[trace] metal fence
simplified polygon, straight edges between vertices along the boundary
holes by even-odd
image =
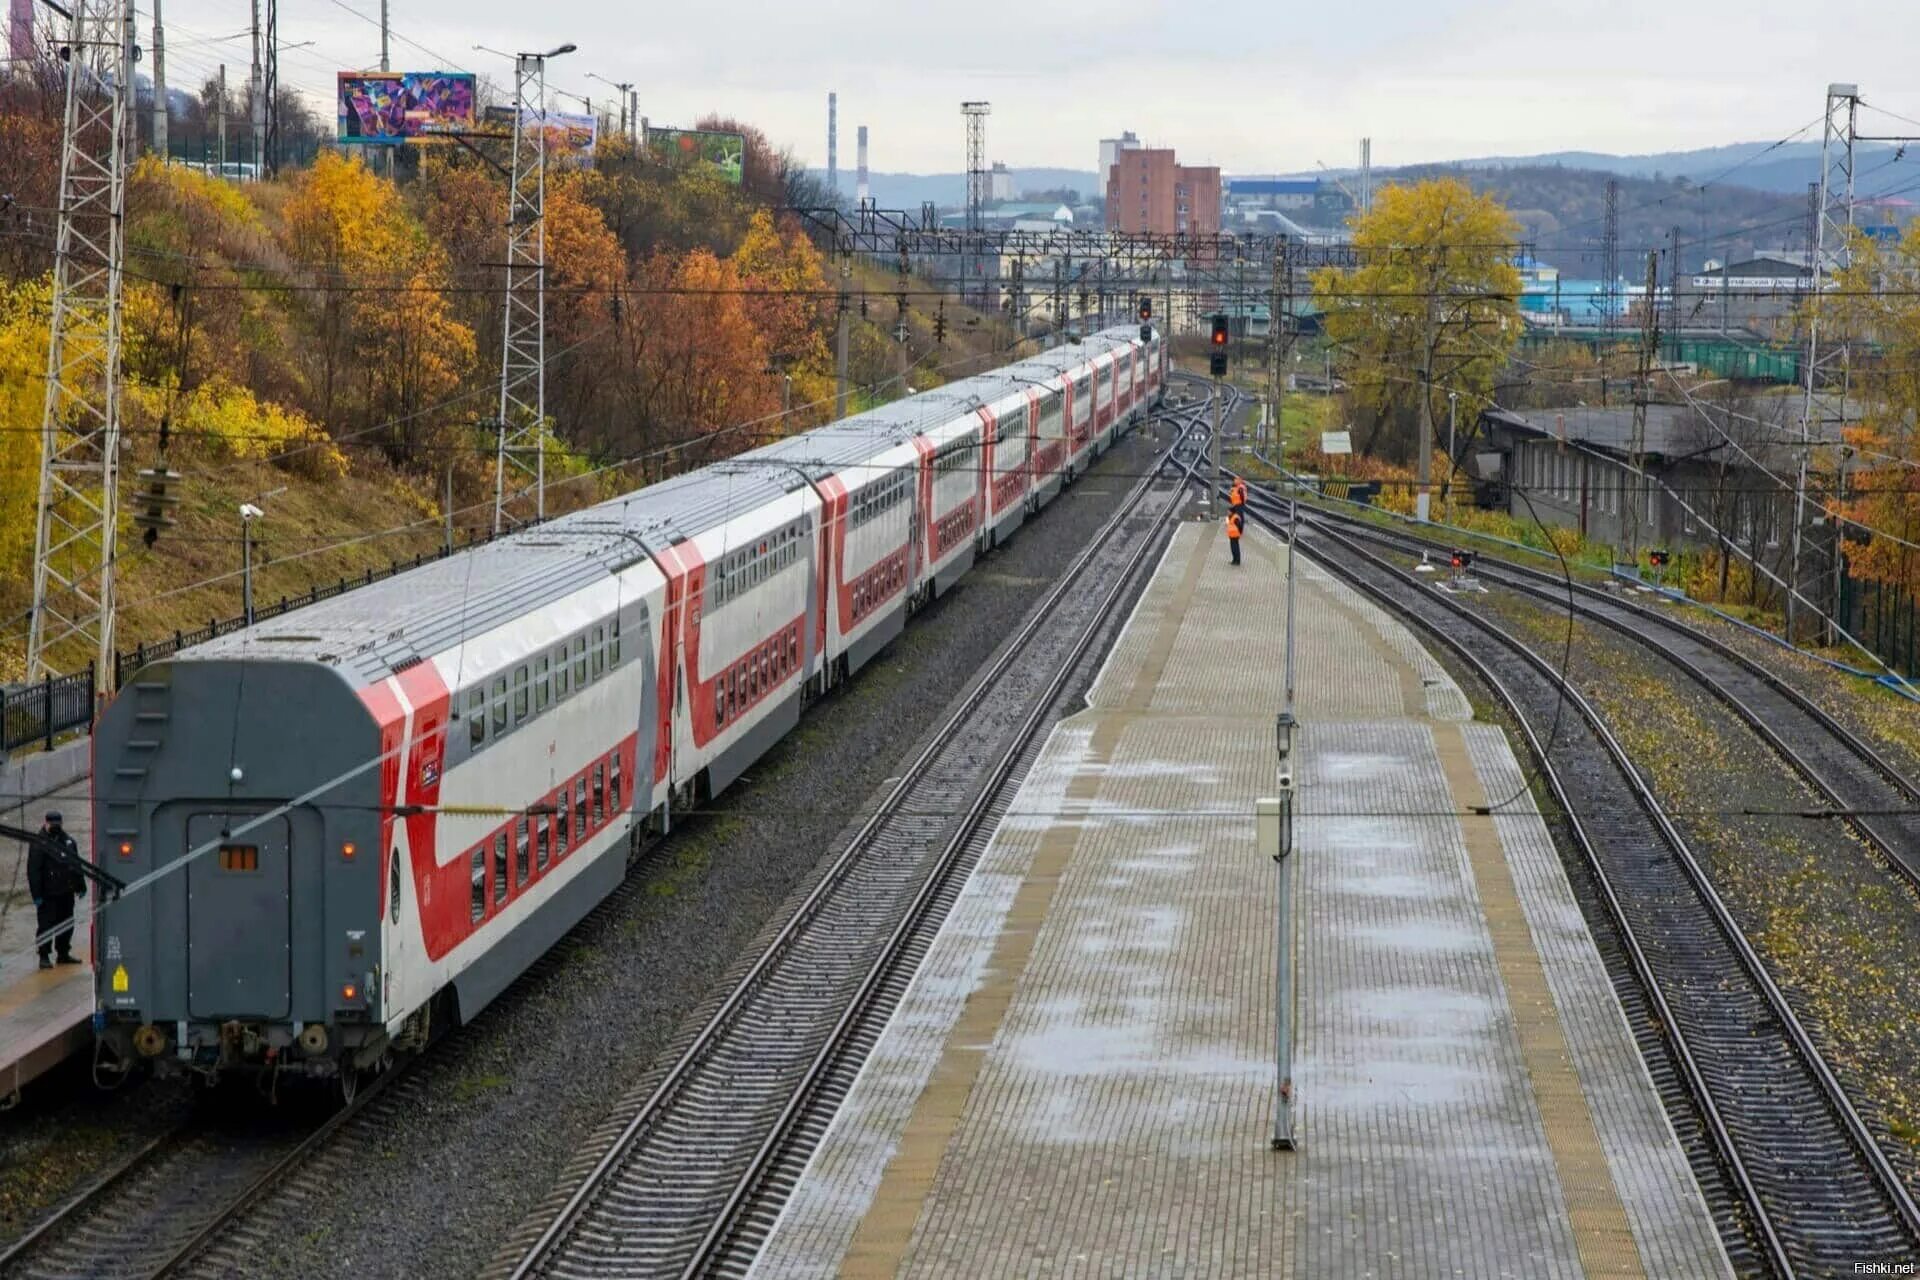
[[[0,693],[0,753],[10,752],[20,747],[39,744],[51,750],[58,735],[71,730],[91,728],[95,698],[95,670],[90,662],[87,669],[61,676],[50,676],[38,682],[5,687]]]
[[[172,636],[117,652],[115,656],[115,689],[119,688],[149,663],[168,657],[180,650],[244,628],[248,622],[243,614],[223,619],[209,620],[205,626],[191,630],[176,630]],[[415,568],[451,553],[444,547],[432,553],[423,552],[408,560],[392,561],[386,569],[369,569],[359,576],[343,577],[332,583],[321,584],[297,596],[282,596],[276,601],[255,605],[254,622],[263,621]],[[459,549],[492,540],[491,533],[470,537]]]

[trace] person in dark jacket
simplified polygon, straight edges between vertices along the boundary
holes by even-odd
[[[60,965],[81,963],[71,952],[75,898],[84,895],[86,887],[85,877],[68,862],[56,856],[39,843],[31,848],[28,861],[28,883],[37,911],[37,931],[40,968],[50,970],[55,962],[54,952]],[[79,857],[78,845],[64,829],[61,814],[55,810],[46,813],[41,835],[55,843],[76,862]]]

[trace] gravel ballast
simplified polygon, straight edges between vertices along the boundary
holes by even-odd
[[[1794,816],[1823,808],[1825,803],[1725,706],[1644,646],[1584,621],[1574,627],[1568,673],[1614,730],[1684,834],[1712,881],[1909,1187],[1920,1187],[1920,1064],[1912,1052],[1914,1019],[1920,1008],[1920,972],[1892,958],[1920,953],[1920,910],[1908,885],[1840,821]],[[1497,589],[1484,599],[1503,624],[1552,659],[1566,651],[1566,616],[1532,599]]]

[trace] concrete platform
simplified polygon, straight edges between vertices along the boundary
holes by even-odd
[[[1182,527],[1082,713],[1060,725],[763,1251],[755,1276],[1707,1277],[1731,1271],[1503,734],[1472,721],[1466,697],[1405,630],[1311,565],[1301,566],[1299,855],[1295,858],[1299,1151],[1271,1151],[1275,865],[1254,848],[1253,801],[1274,790],[1273,715],[1280,702],[1284,548],[1252,534],[1245,567],[1232,569],[1215,525]]]
[[[10,840],[0,840],[0,1108],[4,1108],[27,1083],[92,1042],[91,1017],[95,1006],[91,965],[63,966],[40,972],[34,952],[36,916],[26,878],[27,846]],[[61,810],[67,829],[85,851],[91,834],[84,779],[22,806],[9,797],[3,820],[13,825],[38,829],[45,809]],[[94,901],[91,896],[78,902],[73,950],[76,956],[89,957],[91,932],[87,911]]]

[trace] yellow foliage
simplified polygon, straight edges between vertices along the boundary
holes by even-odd
[[[34,541],[40,442],[36,431],[43,413],[51,279],[44,277],[8,286],[0,285],[0,427],[0,472],[0,558],[0,578],[19,581],[31,556]]]
[[[1329,266],[1313,273],[1313,287],[1342,368],[1358,402],[1382,419],[1399,407],[1415,409],[1415,421],[1429,423],[1447,413],[1447,392],[1459,392],[1463,412],[1473,412],[1491,399],[1493,383],[1521,332],[1518,302],[1522,282],[1513,264],[1520,229],[1514,217],[1492,196],[1477,194],[1461,179],[1443,178],[1383,188],[1371,211],[1353,220],[1353,237],[1362,262],[1351,271]],[[1372,451],[1371,433],[1362,452]]]
[[[163,165],[155,155],[148,153],[138,159],[130,176],[133,189],[131,203],[145,207],[163,204],[182,210],[201,209],[234,228],[250,231],[260,230],[262,225],[259,213],[240,185],[182,165]]]
[[[312,446],[302,451],[314,455],[314,465],[337,476],[346,474],[347,460],[318,425],[293,408],[259,400],[252,391],[218,376],[199,386],[175,408],[177,427],[183,434],[235,458],[269,459],[299,446]]]

